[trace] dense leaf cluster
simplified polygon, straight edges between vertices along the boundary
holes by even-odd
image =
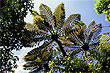
[[[98,14],[100,14],[104,13],[105,15],[106,20],[110,21],[110,0],[98,0],[95,5],[96,6],[95,9]]]
[[[101,71],[102,70],[104,72],[110,72],[110,32],[107,32],[107,34],[103,34],[100,40],[100,46],[99,44],[100,51],[101,49],[103,53],[102,57],[103,58],[99,60],[102,65]]]
[[[16,60],[18,60],[17,57],[14,57],[12,51],[14,49],[18,50],[21,49],[22,45],[22,43],[26,42],[24,40],[23,42],[19,40],[23,39],[24,35],[23,37],[25,31],[27,30],[25,29],[24,28],[25,24],[24,21],[24,17],[26,17],[27,13],[28,10],[33,8],[33,4],[31,0],[0,0],[0,72],[3,73],[7,71],[12,71],[12,68],[16,68],[17,66],[13,64],[16,64]]]

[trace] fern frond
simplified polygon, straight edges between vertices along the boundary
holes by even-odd
[[[61,2],[57,7],[54,12],[54,13],[56,20],[56,25],[58,29],[60,29],[64,23],[65,19],[65,13],[64,4]]]
[[[102,25],[100,24],[96,24],[98,25],[93,26],[88,39],[88,42],[94,41],[95,40],[95,36],[96,38],[101,32],[102,27],[101,29]]]
[[[55,25],[55,22],[53,16],[53,15],[50,9],[47,5],[41,4],[39,8],[40,9],[40,13],[41,15],[46,16],[47,20],[50,25],[52,25],[53,29]]]

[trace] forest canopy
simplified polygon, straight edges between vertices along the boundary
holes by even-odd
[[[10,71],[8,72],[13,72],[13,68],[17,68],[16,60],[17,61],[18,59],[18,57],[13,55],[15,54],[12,53],[12,50],[18,50],[22,48],[23,45],[24,47],[23,43],[27,41],[23,41],[22,43],[21,39],[22,40],[24,36],[26,37],[28,35],[25,35],[27,31],[28,32],[25,28],[24,30],[25,23],[24,21],[24,17],[26,17],[27,13],[27,11],[33,8],[33,4],[31,0],[0,0],[0,73],[4,73]]]
[[[99,1],[96,0],[95,9],[98,14],[103,14],[101,13],[105,14],[105,18],[107,18],[104,20],[108,21],[106,20],[110,21],[110,0],[97,0]]]
[[[70,14],[66,19],[66,12],[65,6],[63,2],[60,2],[58,6],[56,7],[54,11],[52,11],[50,7],[48,5],[41,3],[39,7],[39,12],[36,12],[38,11],[32,9],[34,6],[33,1],[29,0],[1,0],[0,7],[0,12],[1,10],[0,17],[0,68],[0,73],[10,72],[14,73],[14,68],[18,67],[16,62],[20,59],[22,58],[14,55],[13,50],[19,51],[23,47],[27,48],[35,47],[35,48],[28,52],[24,57],[25,64],[23,66],[24,70],[28,70],[29,72],[30,73],[36,73],[45,72],[49,73],[58,72],[76,72],[74,73],[81,72],[110,72],[110,67],[109,69],[110,63],[110,31],[102,33],[102,29],[110,27],[109,25],[107,26],[102,26],[102,23],[96,23],[96,21],[94,20],[90,20],[92,21],[88,24],[82,21],[81,16],[82,18],[82,14],[76,13]],[[110,7],[109,0],[103,1],[105,0],[98,0],[95,5],[95,9],[98,14],[104,13],[107,20],[110,21]],[[30,12],[33,17],[33,23],[29,23],[24,21],[24,19],[29,12]]]

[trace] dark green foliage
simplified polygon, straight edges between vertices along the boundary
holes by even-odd
[[[95,68],[93,68],[93,65],[96,65],[92,63],[91,58],[87,58],[89,59],[89,63],[85,56],[82,57],[85,59],[80,59],[82,58],[77,56],[69,57],[65,56],[65,57],[60,56],[59,58],[57,55],[57,58],[51,61],[49,61],[49,65],[50,71],[48,72],[62,72],[60,73],[67,72],[65,73],[70,72],[76,72],[74,73],[81,72],[94,72]]]
[[[8,48],[6,47],[2,47],[4,48],[0,48],[1,49],[0,52],[0,72],[3,73],[1,72],[6,72],[10,71],[8,72],[12,71],[13,72],[12,68],[13,70],[13,68],[17,68],[16,60],[17,61],[20,59],[16,56],[14,56],[14,54],[10,51],[9,50],[11,49],[5,50]]]
[[[102,65],[101,72],[110,72],[110,32],[106,32],[108,33],[104,33],[101,38],[100,41],[100,43],[99,47],[103,54],[102,54],[100,59],[98,60]]]
[[[12,68],[16,68],[16,59],[17,61],[16,57],[13,56],[12,51],[14,49],[18,50],[21,49],[22,45],[23,47],[22,43],[23,45],[25,41],[23,42],[19,41],[23,38],[22,35],[23,35],[25,30],[24,28],[25,24],[24,21],[24,17],[26,17],[27,13],[27,11],[33,7],[33,3],[29,0],[0,0],[0,72],[2,73],[10,71],[12,71]],[[13,62],[14,60],[14,64]]]
[[[95,9],[98,14],[100,14],[104,13],[105,15],[106,20],[110,21],[110,0],[98,0],[95,5],[96,6]]]
[[[110,63],[109,59],[110,61],[110,56],[109,51],[110,53],[109,49],[110,51],[110,45],[109,47],[110,43],[110,37],[109,39],[110,35],[110,32],[105,32],[107,33],[103,33],[100,39],[100,43],[98,45],[100,46],[95,47],[91,50],[88,51],[92,54],[86,56],[90,56],[96,60],[97,60],[97,62],[95,66],[97,68],[99,68],[99,70],[95,69],[97,72],[110,72],[110,67],[109,69]]]

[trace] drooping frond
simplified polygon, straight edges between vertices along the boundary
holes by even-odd
[[[49,25],[41,16],[35,16],[33,20],[33,24],[38,26],[39,29],[47,31],[50,30]]]
[[[80,20],[80,14],[73,14],[69,16],[62,28],[63,28],[64,31],[66,35],[73,38],[79,42],[77,43],[81,43],[79,44],[83,43],[79,41],[81,40],[77,37],[76,33],[74,33],[73,29],[75,24]]]
[[[101,46],[103,46],[103,44],[106,45],[104,44],[109,45],[110,41],[110,32],[105,32],[107,33],[104,33],[99,36],[98,37],[99,42],[93,43],[92,42],[89,46],[91,47],[89,48],[93,48],[100,45]],[[96,54],[94,53],[99,54],[96,52],[94,51],[96,50],[92,51],[94,50],[90,50],[88,51],[92,54]],[[107,45],[106,47],[108,47]]]
[[[92,29],[95,25],[95,21],[93,19],[90,24],[89,23],[88,27],[85,32],[86,33],[85,36],[86,40],[84,41],[88,42],[89,36]]]
[[[85,42],[85,37],[84,39],[85,36],[86,26],[84,22],[82,21],[78,21],[74,26],[73,30],[74,32],[72,33],[75,33],[81,41]]]
[[[84,23],[81,21],[77,21],[73,26],[73,27],[69,29],[70,28],[64,28],[65,34],[69,37],[74,39],[72,40],[76,42],[73,43],[76,43],[80,45],[83,45],[83,42],[82,42],[84,39],[84,32],[86,27]]]
[[[58,38],[62,41],[62,45],[67,46],[76,45],[75,39],[67,36],[61,36]]]
[[[75,26],[73,25],[78,22],[76,21],[79,21],[81,16],[79,15],[81,14],[71,14],[65,22],[63,26],[63,28],[67,28],[68,26],[69,29]]]
[[[98,36],[93,39],[95,40],[90,43],[89,44],[90,48],[94,47],[99,45],[101,36],[102,36],[102,34]]]
[[[36,32],[34,31],[27,31],[27,29],[25,29],[21,34],[22,38],[20,38],[21,42],[23,42],[24,47],[29,47],[30,45],[30,47],[34,45],[36,41],[33,39],[36,34]]]
[[[77,54],[83,50],[79,47],[75,47],[78,48],[72,51],[71,52],[69,55],[71,57],[75,56]]]
[[[35,48],[29,52],[28,53],[24,58],[24,60],[28,62],[28,61],[32,61],[36,60],[37,62],[41,62],[40,58],[39,60],[40,55],[41,55],[42,59],[46,54],[46,52],[47,50],[44,51],[44,49],[48,49],[44,47],[45,48],[37,47],[39,48]],[[45,52],[45,55],[43,55],[40,53],[42,53]]]
[[[83,45],[83,43],[78,37],[75,33],[72,33],[68,35],[73,38],[75,39],[73,40],[75,40],[77,44],[82,45]]]
[[[37,26],[39,25],[28,23],[27,22],[24,28],[30,31],[31,33],[32,31],[36,33],[35,35],[48,35],[48,32],[47,32],[43,30],[38,29],[41,28]],[[41,24],[41,26],[42,26],[42,25]],[[45,25],[44,24],[44,26],[45,26]]]
[[[47,43],[44,43],[42,46],[35,48],[29,52],[27,54],[24,58],[24,59],[26,62],[27,63],[23,65],[24,67],[24,69],[29,70],[30,70],[30,73],[37,72],[41,71],[40,70],[45,71],[49,70],[48,63],[50,59],[51,61],[52,51],[52,47],[49,45],[53,42],[51,41]],[[44,69],[45,69],[46,70],[44,70]]]
[[[42,70],[42,71],[48,71],[49,70],[48,62],[49,62],[50,58],[49,58],[51,55],[50,53],[52,52],[45,49],[42,50],[37,50],[37,52],[36,52],[37,54],[34,55],[34,57],[30,56],[32,58],[31,61],[28,61],[27,63],[23,65],[25,68],[24,68],[25,70],[30,70],[30,72],[29,73],[38,72]],[[48,48],[51,49],[51,48]],[[33,58],[34,58],[34,59]],[[32,60],[33,59],[33,60]],[[45,68],[44,68],[45,67]]]
[[[24,31],[23,30],[21,34],[22,38],[20,38],[21,42],[23,42],[23,45],[26,47],[31,47],[36,43],[34,42],[38,42],[34,39],[33,38],[37,35],[36,30],[37,29],[39,28],[37,26],[30,23],[25,23],[25,27],[24,25],[25,30]]]
[[[54,12],[54,13],[56,20],[56,24],[57,28],[61,28],[64,23],[65,19],[65,13],[64,4],[61,2],[57,7]]]
[[[25,27],[23,27],[30,31],[34,31],[34,30],[38,29],[38,26],[30,23],[26,23]]]
[[[63,36],[59,38],[63,41],[63,44],[66,43],[67,40],[69,42],[69,45],[70,43],[76,45],[77,44],[77,45],[83,45],[83,42],[80,40],[80,38],[78,37],[78,35],[76,35],[76,33],[73,30],[72,31],[69,31],[69,33],[64,32],[66,33],[66,36]],[[69,30],[69,29],[68,30]],[[69,42],[70,41],[70,42]]]
[[[25,59],[26,62],[27,58],[25,58],[26,57],[28,56],[38,54],[36,53],[39,49],[41,52],[41,50],[48,47],[48,45],[52,43],[52,40],[50,41],[42,43],[44,44],[39,47],[34,49],[27,53],[27,55],[23,58]],[[30,57],[30,59],[31,59],[31,58]]]
[[[32,32],[33,31],[37,34],[48,34],[46,31],[42,30],[39,29],[38,25],[29,23],[26,23],[25,27],[24,28]]]
[[[36,16],[39,15],[37,11],[33,10],[30,10],[31,13],[34,18]]]
[[[34,34],[30,36],[30,39],[34,41],[31,43],[35,43],[48,39],[50,39],[50,37],[48,33],[49,32],[43,31],[45,30],[40,30],[38,26],[35,24],[26,23],[25,27],[28,31],[29,30],[30,33],[33,33],[34,31]]]
[[[101,33],[101,31],[102,27],[101,29],[102,25],[100,24],[96,24],[98,25],[93,26],[88,39],[88,42],[93,41],[94,41],[97,36]]]
[[[100,42],[101,44],[110,42],[110,30],[109,32],[103,33],[101,37]]]
[[[55,23],[52,13],[50,9],[47,5],[41,4],[39,8],[40,10],[40,14],[44,16],[46,16],[46,18],[49,24],[52,25],[53,29],[55,24]]]

